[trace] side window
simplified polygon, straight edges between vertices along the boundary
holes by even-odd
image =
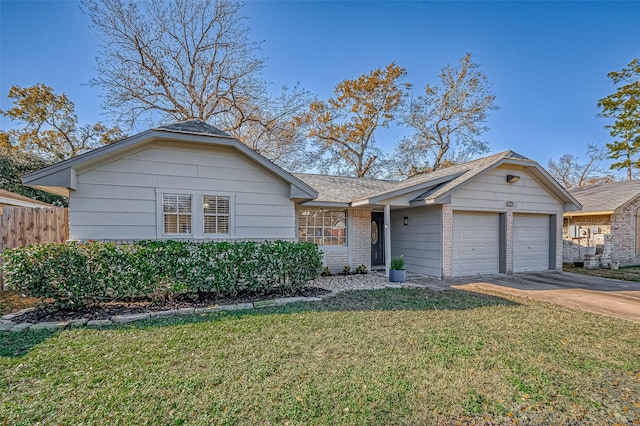
[[[229,235],[230,198],[223,196],[205,195],[203,197],[203,229],[204,234],[210,234]]]
[[[192,195],[188,194],[182,194],[164,193],[162,196],[163,218],[163,234],[173,234],[177,235],[184,234],[192,234]]]

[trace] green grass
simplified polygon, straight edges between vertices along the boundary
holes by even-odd
[[[440,293],[415,289],[390,289],[347,293],[321,303],[161,320],[105,329],[83,329],[53,333],[0,334],[0,424],[149,424],[168,425],[249,424],[457,424],[513,423],[526,424],[633,424],[640,416],[640,324],[519,299],[509,300],[455,291]]]
[[[640,282],[640,266],[621,267],[617,270],[609,269],[587,269],[580,267],[576,267],[572,264],[566,263],[563,266],[563,271],[566,272],[578,273],[588,275],[620,280]]]

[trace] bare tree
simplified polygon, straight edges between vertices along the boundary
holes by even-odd
[[[563,155],[556,161],[550,159],[548,163],[548,171],[553,177],[567,189],[600,183],[609,183],[615,181],[615,176],[608,174],[599,168],[599,162],[605,158],[608,152],[607,148],[601,148],[594,144],[589,144],[587,150],[587,163],[581,163],[579,158],[573,154],[568,153]]]
[[[335,96],[325,102],[317,100],[311,103],[307,112],[298,118],[298,123],[306,127],[308,136],[315,142],[322,157],[320,167],[323,171],[360,177],[371,176],[382,154],[375,144],[374,133],[380,127],[387,127],[393,120],[406,95],[406,90],[410,85],[401,81],[406,75],[406,70],[392,62],[384,69],[378,68],[355,79],[347,79],[339,83],[334,90]]]
[[[491,86],[487,77],[472,60],[471,54],[467,53],[459,62],[457,68],[449,65],[442,68],[439,85],[434,86],[427,84],[423,95],[411,101],[408,110],[403,119],[404,123],[413,129],[414,133],[396,146],[394,156],[395,160],[394,171],[396,175],[405,176],[437,170],[455,163],[466,161],[473,155],[488,151],[488,144],[478,138],[489,129],[485,124],[489,112],[498,108],[495,104],[495,97],[491,92]]]
[[[103,43],[101,54],[96,63],[100,76],[92,81],[93,85],[103,88],[105,92],[104,104],[118,122],[130,127],[143,119],[151,122],[199,119],[210,123],[234,136],[268,158],[284,165],[294,164],[300,166],[299,158],[301,139],[297,126],[292,120],[294,116],[303,112],[310,100],[308,92],[296,86],[275,96],[271,94],[262,73],[265,63],[259,56],[260,44],[250,40],[246,19],[242,12],[243,4],[232,0],[174,0],[170,1],[150,0],[126,3],[121,0],[84,0],[83,5]]]
[[[159,112],[163,119],[182,121],[189,119],[227,123],[236,122],[238,126],[253,117],[245,109],[247,104],[251,105],[262,96],[265,88],[261,73],[264,66],[263,59],[258,58],[259,44],[249,40],[245,19],[241,12],[242,4],[227,0],[193,0],[124,2],[120,0],[84,0],[83,5],[103,43],[101,54],[97,61],[99,76],[91,82],[105,90],[105,107],[118,119],[133,125],[140,116],[150,112]],[[239,120],[224,120],[227,114],[244,117]]]
[[[289,170],[294,171],[303,171],[313,166],[317,158],[308,152],[307,141],[302,128],[294,118],[306,110],[311,100],[311,94],[297,85],[291,88],[284,86],[278,96],[272,96],[261,101],[258,105],[252,106],[251,114],[254,119],[244,122],[241,126],[238,122],[244,117],[230,115],[226,118],[237,121],[228,123],[224,126],[229,132],[254,150]]]

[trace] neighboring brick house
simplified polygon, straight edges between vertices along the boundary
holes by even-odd
[[[568,262],[583,261],[585,254],[591,254],[595,248],[596,262],[602,267],[609,267],[611,262],[616,262],[621,266],[635,265],[640,263],[640,180],[636,180],[594,185],[573,189],[569,191],[583,206],[583,210],[578,212],[565,212],[563,227],[563,261]]]

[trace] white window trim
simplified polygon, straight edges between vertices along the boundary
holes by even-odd
[[[186,193],[168,192],[164,192],[159,195],[160,205],[160,215],[162,234],[167,237],[174,238],[191,238],[193,234],[193,220],[194,214],[193,209],[194,203],[192,194]],[[164,217],[166,213],[164,211],[164,194],[170,194],[179,196],[182,195],[191,195],[191,213],[188,215],[191,216],[191,226],[190,228],[191,232],[187,233],[164,233]],[[176,206],[176,213],[169,213],[167,214],[178,216],[187,216],[187,214],[179,212],[179,201]],[[179,225],[178,221],[176,225]]]
[[[156,188],[156,235],[157,239],[166,239],[182,240],[201,239],[212,240],[219,239],[226,240],[235,237],[236,232],[235,227],[235,193],[231,192],[212,190],[203,191],[199,190],[188,190],[172,188]],[[162,195],[166,193],[192,195],[192,223],[191,234],[165,234],[164,229]],[[204,210],[202,206],[202,201],[204,195],[220,196],[229,198],[229,234],[204,234]]]
[[[208,237],[213,236],[229,236],[230,232],[231,232],[230,227],[231,207],[230,203],[231,203],[230,197],[221,195],[204,194],[200,199],[203,204],[203,235]],[[228,200],[228,213],[218,213],[216,207],[216,212],[212,213],[208,213],[204,212],[204,197],[213,197],[217,202],[218,198],[223,198]],[[227,218],[227,228],[229,232],[225,233],[212,232],[208,233],[204,231],[204,221],[207,217],[211,217],[216,219],[216,230],[217,228],[217,222],[218,218],[225,217]]]
[[[299,237],[299,214],[300,210],[346,210],[346,229],[347,231],[345,235],[346,243],[342,245],[317,245],[323,250],[334,251],[341,251],[349,248],[352,236],[352,212],[350,208],[332,207],[301,206],[295,210],[295,238],[298,242],[302,241]]]

